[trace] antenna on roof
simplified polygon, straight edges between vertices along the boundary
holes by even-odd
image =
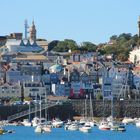
[[[24,26],[25,24],[25,39],[27,40],[28,28],[28,22],[26,18],[25,22]]]

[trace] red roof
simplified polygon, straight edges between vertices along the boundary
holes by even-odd
[[[128,64],[132,64],[133,63],[129,60],[125,61],[124,63]]]
[[[140,66],[138,67],[139,66],[135,67],[132,69],[135,71],[140,71]]]

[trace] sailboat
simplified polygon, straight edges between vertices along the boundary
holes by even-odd
[[[86,123],[87,119],[87,99],[85,99],[84,108],[84,113],[82,114],[84,114],[82,118],[80,119],[79,123],[80,125],[84,125]]]
[[[36,127],[35,130],[36,133],[49,132],[51,132],[51,128],[46,125],[46,119],[42,118],[41,107],[42,106],[41,99],[41,94],[40,96],[40,118],[39,119]]]
[[[92,124],[91,120],[88,120],[88,117],[87,117],[87,98],[85,99],[85,117],[84,120],[85,120],[85,122],[84,125],[81,127],[79,129],[81,132],[86,132],[86,133],[90,132],[92,128],[92,126],[95,126]],[[90,110],[92,109],[90,108]],[[91,102],[91,99],[90,99]],[[90,97],[91,98],[91,97]],[[90,117],[91,117],[91,116]],[[91,119],[91,118],[90,118]]]
[[[117,131],[119,127],[119,126],[114,120],[114,107],[113,96],[111,96],[111,116],[106,119],[108,119],[108,123],[110,127],[110,130],[115,131]]]
[[[136,127],[140,128],[140,118],[136,118],[135,123]],[[138,117],[140,115],[139,106],[138,107]]]
[[[105,110],[103,110],[103,118],[101,122],[99,124],[98,128],[101,130],[110,130],[110,126],[109,126],[107,121],[105,120],[104,115]],[[104,101],[104,97],[103,99],[103,107],[105,103]]]
[[[115,131],[122,131],[120,132],[126,131],[125,127],[122,125],[121,125],[114,121],[114,108],[113,95],[111,98],[111,114],[110,121],[108,123],[110,127],[110,130]]]
[[[31,108],[31,102],[29,102],[29,118],[28,119],[24,119],[22,123],[21,121],[21,124],[28,127],[32,126],[32,123],[30,122],[31,118],[31,113],[30,115],[31,111],[30,112]]]

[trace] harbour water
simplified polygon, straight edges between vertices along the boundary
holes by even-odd
[[[100,130],[96,127],[93,128],[91,133],[83,133],[79,131],[67,131],[63,129],[65,128],[53,128],[51,133],[46,133],[38,134],[34,132],[34,128],[33,127],[17,126],[8,126],[4,128],[9,129],[14,129],[15,131],[15,133],[9,134],[0,135],[0,140],[140,140],[140,129],[138,128],[134,125],[129,125],[127,126],[126,127],[126,132],[105,131],[103,131]]]

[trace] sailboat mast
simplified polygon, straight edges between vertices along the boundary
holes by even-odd
[[[31,100],[29,103],[29,123],[31,120]]]
[[[90,116],[92,120],[93,118],[93,110],[92,101],[92,97],[90,92]]]
[[[42,115],[41,110],[41,104],[42,106],[41,101],[41,93],[40,96],[40,120]]]
[[[86,94],[85,103],[85,117],[87,120],[87,96]]]
[[[111,115],[113,119],[114,115],[114,105],[113,102],[114,104],[113,100],[113,96],[111,96]]]
[[[45,95],[45,116],[46,120],[48,120],[47,115],[47,92]]]

